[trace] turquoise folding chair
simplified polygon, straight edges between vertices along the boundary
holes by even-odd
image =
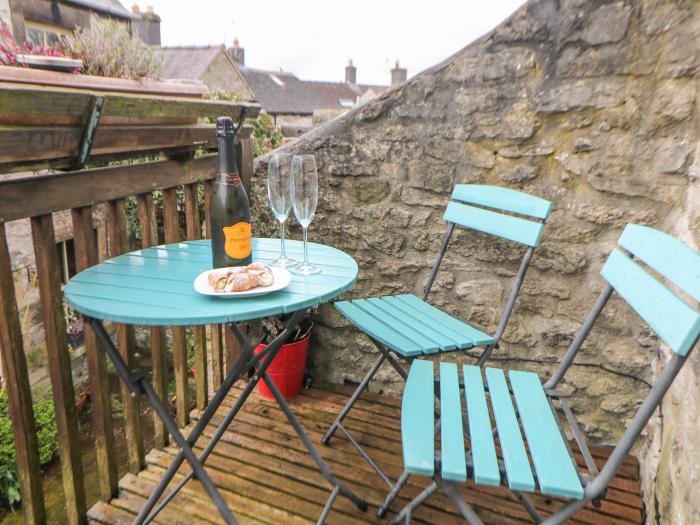
[[[388,486],[392,488],[392,482],[354,438],[342,423],[383,363],[387,360],[405,381],[407,374],[394,356],[409,362],[418,356],[478,348],[482,349],[477,363],[480,367],[497,347],[511,313],[535,248],[539,244],[545,221],[550,213],[552,205],[549,201],[507,188],[484,185],[456,185],[444,215],[448,227],[421,299],[409,294],[338,302],[334,305],[343,315],[368,336],[380,354],[322,439],[322,443],[327,445],[336,430],[340,430]],[[431,305],[426,301],[438,272],[452,234],[457,225],[496,236],[526,246],[521,264],[511,290],[501,319],[494,335],[490,335],[454,317]]]
[[[691,306],[645,270],[645,265],[672,283],[696,301],[700,301],[700,254],[673,237],[654,229],[637,225],[628,225],[618,241],[620,249],[614,249],[601,272],[608,284],[601,294],[553,376],[542,385],[537,375],[531,372],[464,366],[462,370],[462,390],[457,365],[449,363],[439,363],[439,451],[435,451],[435,382],[433,362],[419,359],[413,362],[404,390],[401,421],[404,465],[409,473],[433,478],[432,483],[396,515],[391,523],[410,522],[411,512],[437,490],[445,492],[470,524],[482,523],[475,511],[458,493],[456,484],[470,479],[479,484],[494,486],[505,485],[511,489],[536,522],[549,524],[562,523],[589,502],[599,505],[608,485],[700,338],[700,313],[695,305]],[[602,469],[598,470],[564,395],[556,390],[613,291],[623,298],[671,349],[673,354]],[[569,500],[544,521],[525,494],[536,492]],[[579,470],[561,424],[557,407],[563,413],[587,465],[587,472]],[[502,451],[502,459],[497,458],[492,427],[493,419]],[[392,491],[383,508],[390,506],[397,493]],[[462,409],[462,397],[466,400],[466,421]]]

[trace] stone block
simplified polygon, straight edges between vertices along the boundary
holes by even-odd
[[[493,279],[468,279],[459,281],[456,285],[454,290],[456,295],[468,303],[477,305],[492,304],[499,304],[502,300],[503,292],[504,288],[500,281]]]
[[[539,175],[539,167],[529,164],[520,163],[515,166],[499,173],[499,177],[503,182],[514,184],[520,183],[534,179]]]
[[[386,198],[390,191],[390,186],[388,181],[374,178],[371,180],[361,180],[352,185],[354,196],[360,202],[366,204],[380,202]]]
[[[549,83],[537,94],[535,107],[537,112],[544,113],[575,111],[590,108],[604,109],[623,104],[627,95],[625,89],[626,79],[612,77],[610,78],[566,80],[556,83]]]
[[[622,2],[617,2],[612,4],[606,4],[599,7],[587,16],[585,26],[579,33],[575,33],[571,35],[571,40],[580,39],[591,45],[597,45],[619,41],[624,37],[629,26],[632,7]]]

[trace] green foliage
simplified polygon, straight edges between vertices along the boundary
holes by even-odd
[[[188,370],[192,369],[192,367],[196,365],[195,347],[195,343],[193,335],[189,331],[186,338],[187,363]]]
[[[8,415],[8,402],[5,395],[0,400],[0,496],[6,500],[8,504],[13,505],[20,501],[19,478],[16,462],[12,423]],[[34,410],[40,463],[45,464],[52,460],[58,451],[57,431],[54,406],[52,400],[42,400],[34,404]]]
[[[246,123],[253,126],[253,151],[255,157],[261,156],[282,144],[283,136],[279,127],[275,125],[271,117],[268,113],[261,111],[256,119],[246,119]],[[213,100],[238,102],[242,101],[240,95],[232,91],[226,91],[219,90],[208,92],[206,98]]]
[[[204,96],[210,100],[225,101],[239,102],[242,100],[240,96],[236,92],[224,90],[214,90],[209,92]]]
[[[142,42],[137,36],[130,34],[126,25],[113,19],[101,18],[94,18],[87,29],[81,28],[71,35],[64,37],[63,44],[67,53],[84,61],[83,73],[100,76],[130,79],[140,79],[145,77],[157,79],[162,67],[162,60],[154,55],[153,50]]]
[[[262,155],[282,144],[283,137],[280,128],[274,125],[273,121],[270,115],[265,112],[261,112],[255,120],[249,118],[248,122],[253,125],[253,149],[255,158]]]

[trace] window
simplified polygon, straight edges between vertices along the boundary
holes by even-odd
[[[28,44],[33,47],[42,46],[50,46],[55,45],[59,42],[62,35],[70,34],[70,31],[62,27],[25,20],[25,38]]]
[[[351,99],[346,99],[340,98],[342,99],[338,99],[339,104],[344,107],[348,108],[352,108],[354,105],[354,101]]]
[[[280,78],[273,74],[269,74],[270,78],[277,84],[280,86],[284,86],[285,85],[283,81]]]

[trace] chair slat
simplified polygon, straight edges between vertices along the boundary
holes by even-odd
[[[686,356],[700,334],[700,315],[637,264],[615,248],[609,257],[601,271],[602,275],[629,304],[672,349],[676,353],[682,356]]]
[[[493,235],[526,245],[535,247],[539,245],[544,226],[543,223],[528,220],[452,201],[448,204],[443,218],[450,222],[485,233]]]
[[[452,350],[457,348],[455,341],[430,325],[418,320],[413,316],[406,314],[405,311],[388,301],[392,296],[376,298],[367,299],[369,302],[377,307],[387,316],[401,321],[401,325],[408,327],[413,331],[419,332],[422,336],[427,338],[435,344],[437,348],[435,351],[443,351]]]
[[[509,377],[525,434],[542,493],[550,495],[579,499],[583,498],[583,490],[577,473],[550,405],[537,375],[531,372],[509,371]]]
[[[420,346],[423,353],[435,353],[439,351],[440,347],[434,340],[425,336],[419,331],[414,329],[411,325],[401,318],[388,313],[374,303],[364,299],[356,300],[351,303],[376,319],[393,327],[402,334]]]
[[[642,261],[681,288],[696,300],[700,302],[700,254],[675,237],[655,229],[634,224],[628,224],[617,242]]]
[[[456,331],[464,337],[468,338],[472,341],[472,346],[478,346],[490,344],[494,342],[493,338],[487,334],[453,317],[448,314],[413,295],[409,294],[395,296],[403,302],[416,310],[425,314],[431,317],[437,326],[446,326]]]
[[[531,492],[535,490],[535,483],[519,426],[506,381],[504,373],[501,369],[487,368],[486,375],[494,417],[496,424],[509,486],[513,490]]]
[[[472,457],[474,466],[474,479],[476,483],[494,486],[500,485],[500,474],[491,425],[481,372],[481,368],[473,365],[464,365],[463,370],[465,395],[466,399]]]
[[[440,367],[440,397],[441,409],[440,413],[441,437],[442,478],[451,481],[466,481],[467,477],[466,458],[465,453],[458,371],[457,364],[441,362]],[[428,390],[425,395],[431,395],[432,391]]]
[[[391,327],[376,319],[348,301],[335,302],[335,307],[348,319],[361,330],[398,353],[405,356],[413,356],[422,354],[419,346]]]
[[[550,201],[515,190],[498,186],[463,184],[455,185],[452,195],[452,199],[478,205],[507,211],[545,220],[551,212],[552,205]]]
[[[404,464],[405,469],[408,473],[432,476],[434,472],[435,455],[434,446],[434,384],[433,365],[432,361],[415,360],[412,365],[406,383],[402,400],[401,423]]]
[[[459,349],[470,348],[473,346],[471,339],[467,339],[457,331],[444,325],[436,325],[433,318],[413,308],[395,296],[384,296],[381,301],[395,307],[397,311],[401,311],[402,315],[420,325],[439,332],[446,342],[444,346],[444,350],[449,350],[454,347]]]

